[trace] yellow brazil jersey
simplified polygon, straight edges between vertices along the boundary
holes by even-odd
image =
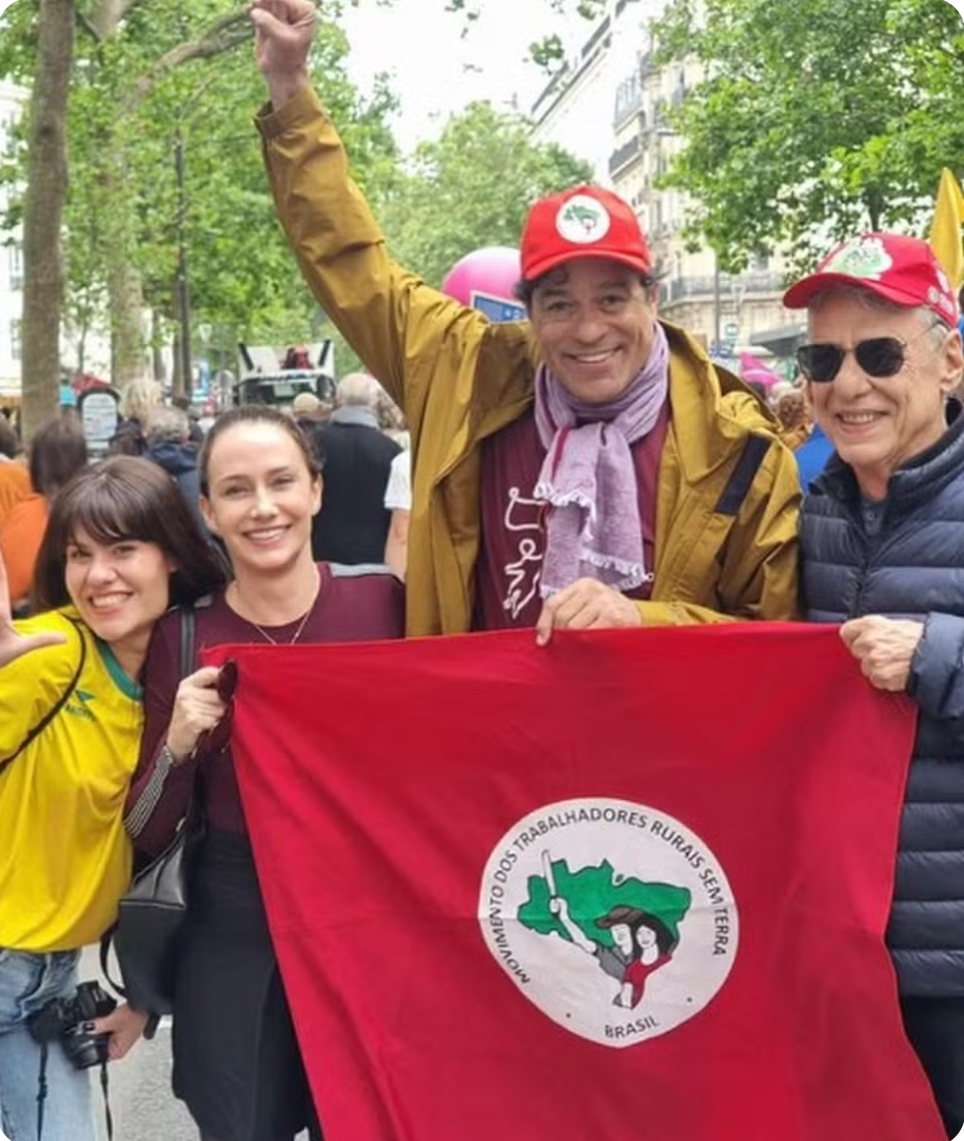
[[[66,644],[37,649],[0,669],[0,760],[11,755],[67,689],[80,659],[79,629],[86,642],[86,659],[76,687],[65,706],[48,725],[0,774],[0,948],[39,952],[73,949],[95,941],[115,918],[118,899],[130,883],[131,849],[122,824],[123,805],[137,758],[143,720],[141,689],[122,670],[107,645],[97,640],[81,622],[76,627],[65,615],[74,613],[68,608],[15,623],[20,632],[62,631]]]

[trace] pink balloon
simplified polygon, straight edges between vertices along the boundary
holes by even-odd
[[[512,247],[495,246],[482,248],[472,252],[460,259],[447,274],[442,284],[442,291],[466,305],[473,305],[473,294],[481,293],[510,302],[514,300],[514,288],[521,278],[521,267],[519,251]]]

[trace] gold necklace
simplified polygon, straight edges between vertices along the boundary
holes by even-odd
[[[285,642],[279,642],[266,631],[262,626],[250,619],[244,619],[252,626],[272,645],[293,645],[298,641],[311,614],[314,607],[314,602],[307,612],[302,617],[294,634],[291,639]]]
[[[287,642],[280,642],[269,634],[262,626],[253,620],[242,615],[238,615],[245,621],[256,629],[268,643],[276,646],[281,645],[294,645],[299,639],[304,629],[308,619],[311,615],[316,604],[321,583],[319,578],[318,585],[313,599],[308,609],[302,617],[292,637]],[[231,584],[236,596],[240,594],[236,581]]]

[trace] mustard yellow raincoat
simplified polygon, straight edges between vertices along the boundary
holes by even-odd
[[[531,404],[537,351],[527,322],[497,324],[435,290],[391,259],[381,232],[358,186],[350,179],[345,149],[315,93],[307,86],[276,112],[264,108],[257,120],[276,208],[306,279],[318,301],[360,357],[405,411],[412,437],[413,471],[407,585],[407,625],[410,636],[469,631],[475,599],[475,571],[480,545],[480,442],[521,416]],[[645,623],[673,624],[741,619],[791,619],[797,611],[797,530],[800,490],[794,456],[779,440],[776,424],[753,394],[727,373],[715,369],[704,352],[682,329],[664,323],[671,350],[669,384],[671,418],[659,470],[652,600],[637,603]],[[750,438],[768,440],[766,451],[734,513],[725,494]]]

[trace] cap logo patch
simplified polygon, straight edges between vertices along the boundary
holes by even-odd
[[[595,199],[587,195],[577,194],[568,200],[559,210],[556,220],[556,229],[560,236],[567,241],[578,244],[588,244],[601,240],[610,229],[610,216],[606,209]]]
[[[818,271],[824,273],[839,273],[854,277],[877,280],[893,267],[893,260],[879,238],[865,236],[851,240],[830,255]]]

